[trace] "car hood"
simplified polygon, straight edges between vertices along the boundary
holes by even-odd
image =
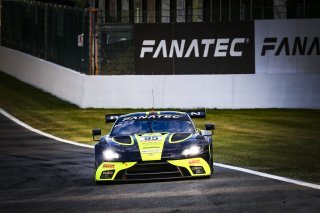
[[[144,134],[136,134],[124,136],[116,136],[114,137],[106,136],[100,139],[100,146],[96,146],[96,149],[100,149],[103,150],[107,149],[111,149],[116,152],[119,153],[120,157],[117,161],[151,161],[158,160],[177,159],[181,159],[183,150],[195,144],[202,147],[205,143],[204,137],[198,134],[186,133],[146,133]]]

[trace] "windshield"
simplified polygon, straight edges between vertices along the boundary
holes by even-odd
[[[190,133],[194,133],[195,131],[192,121],[186,116],[180,116],[175,119],[170,118],[169,120],[164,118],[160,119],[156,118],[131,119],[124,118],[124,119],[117,120],[111,131],[110,136],[113,136],[137,134],[160,132],[179,133],[183,132]]]

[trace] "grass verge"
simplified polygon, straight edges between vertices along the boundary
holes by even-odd
[[[217,128],[215,132],[214,141],[215,162],[223,163],[269,173],[293,178],[311,182],[320,183],[320,110],[265,109],[243,110],[213,110],[207,110],[207,120],[194,120],[197,128],[203,128],[204,124],[211,122],[216,124]],[[104,134],[110,130],[111,124],[105,125],[104,120],[105,113],[123,113],[141,111],[141,109],[81,109],[74,105],[64,102],[53,96],[21,82],[0,72],[0,107],[31,126],[56,136],[66,139],[88,144],[93,144],[91,137],[91,129],[97,127],[102,128]]]

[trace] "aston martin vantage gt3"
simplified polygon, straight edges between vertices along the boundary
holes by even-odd
[[[94,146],[95,158],[95,181],[98,183],[112,181],[147,180],[152,179],[189,178],[190,177],[210,177],[213,171],[213,145],[212,140],[214,124],[205,124],[205,130],[196,129],[194,124],[191,118],[204,117],[205,119],[206,113],[204,110],[186,112],[164,111],[140,112],[122,115],[106,115],[106,123],[114,122],[113,127],[108,135],[101,136],[101,129],[92,129],[93,140],[99,141]],[[96,139],[97,135],[101,138]]]

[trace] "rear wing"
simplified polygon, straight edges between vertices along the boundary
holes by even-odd
[[[184,112],[186,113],[192,118],[205,118],[206,120],[206,111],[205,109],[203,110],[189,110]],[[107,114],[106,113],[105,118],[106,123],[112,123],[116,121],[120,116],[125,115],[123,114]]]
[[[206,120],[206,110],[204,109],[202,110],[192,110],[184,111],[192,118],[205,118]]]
[[[121,115],[124,115],[122,114],[107,114],[106,113],[105,118],[106,123],[112,123],[116,121]]]

